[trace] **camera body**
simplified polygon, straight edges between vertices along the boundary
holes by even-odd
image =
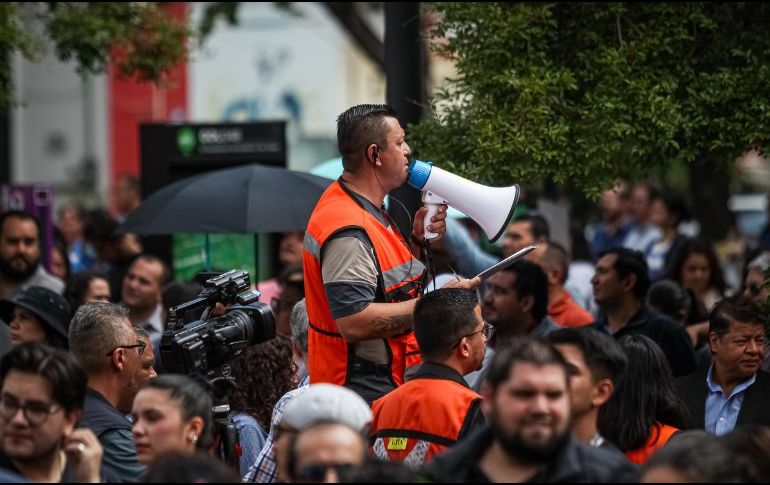
[[[233,270],[207,280],[202,291],[196,299],[170,309],[170,319],[168,328],[161,337],[160,350],[164,372],[189,375],[199,374],[211,379],[229,376],[229,361],[249,346],[259,344],[275,337],[275,319],[269,306],[257,301],[261,293],[251,290],[248,272]],[[181,315],[203,306],[207,306],[200,319],[186,323]],[[209,318],[217,303],[221,303],[228,308],[224,315]]]

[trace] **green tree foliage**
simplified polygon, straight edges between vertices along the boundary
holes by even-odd
[[[585,4],[529,3],[430,3],[443,19],[431,36],[443,40],[434,47],[456,61],[458,75],[433,100],[434,116],[412,127],[409,135],[421,158],[433,160],[454,171],[487,183],[505,183],[535,181],[547,178],[593,195],[619,178],[634,179],[671,164],[716,160],[728,164],[750,147],[765,148],[770,140],[770,4],[646,3]]]
[[[106,2],[102,3],[68,2],[17,3],[0,4],[0,106],[7,105],[12,99],[10,79],[10,55],[17,50],[30,60],[38,59],[46,45],[50,44],[60,59],[76,61],[78,72],[85,75],[104,72],[112,62],[123,76],[133,76],[142,81],[159,82],[167,71],[188,55],[188,39],[192,33],[187,24],[171,17],[160,4],[153,2]]]

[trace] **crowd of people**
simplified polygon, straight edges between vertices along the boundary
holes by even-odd
[[[86,211],[66,203],[57,213],[59,240],[48,271],[41,262],[41,226],[32,215],[17,210],[0,214],[0,461],[0,480],[59,482],[446,482],[766,482],[770,473],[765,457],[770,448],[770,356],[765,347],[769,322],[765,273],[770,267],[770,247],[748,248],[740,281],[729,281],[713,245],[681,228],[688,210],[680,195],[645,183],[606,190],[598,204],[602,220],[588,231],[576,230],[568,243],[552,239],[548,218],[532,209],[519,214],[506,227],[498,254],[481,242],[473,221],[447,218],[446,205],[428,222],[425,208],[415,212],[410,235],[401,232],[384,208],[385,195],[405,183],[411,151],[395,112],[386,105],[358,105],[338,117],[338,143],[345,171],[321,197],[304,232],[285,233],[280,248],[281,272],[256,286],[275,314],[276,337],[243,349],[227,366],[237,385],[230,397],[226,428],[238,430],[237,460],[226,462],[228,437],[214,413],[217,395],[205,376],[164,372],[159,346],[172,307],[198,296],[201,282],[176,282],[166,261],[144,251],[139,237],[114,232],[122,216],[138,205],[138,185],[128,181],[121,186],[121,209],[117,218],[105,210]],[[538,249],[484,280],[470,277],[532,243]],[[426,224],[440,239],[429,244],[423,238]]]

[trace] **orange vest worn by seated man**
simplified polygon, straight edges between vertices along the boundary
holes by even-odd
[[[453,445],[485,422],[480,410],[481,396],[469,388],[458,372],[447,367],[429,362],[423,364],[412,380],[375,402],[372,407],[373,417],[370,435],[373,440],[373,453],[379,459],[401,463],[415,470],[448,447]]]
[[[308,364],[311,383],[331,383],[348,387],[356,391],[370,403],[403,383],[405,371],[421,363],[417,342],[411,330],[401,335],[385,339],[354,344],[347,342],[341,334],[332,316],[322,280],[321,263],[321,252],[325,242],[339,231],[354,228],[363,229],[371,244],[378,271],[375,303],[406,301],[418,297],[423,284],[424,265],[411,254],[407,244],[395,226],[386,227],[369,212],[341,182],[337,181],[331,184],[321,197],[309,220],[305,237],[303,260],[307,309],[309,321],[308,336]],[[356,347],[369,344],[382,345],[388,362],[372,364],[356,354]]]

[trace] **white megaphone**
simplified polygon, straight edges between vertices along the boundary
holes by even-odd
[[[504,232],[516,206],[520,191],[518,184],[508,187],[490,187],[475,183],[436,167],[430,162],[413,160],[408,164],[409,173],[408,184],[414,188],[422,191],[422,202],[429,208],[425,218],[425,239],[437,238],[437,233],[428,232],[427,228],[431,219],[437,212],[439,204],[446,204],[462,212],[479,224],[492,242],[496,241]]]

